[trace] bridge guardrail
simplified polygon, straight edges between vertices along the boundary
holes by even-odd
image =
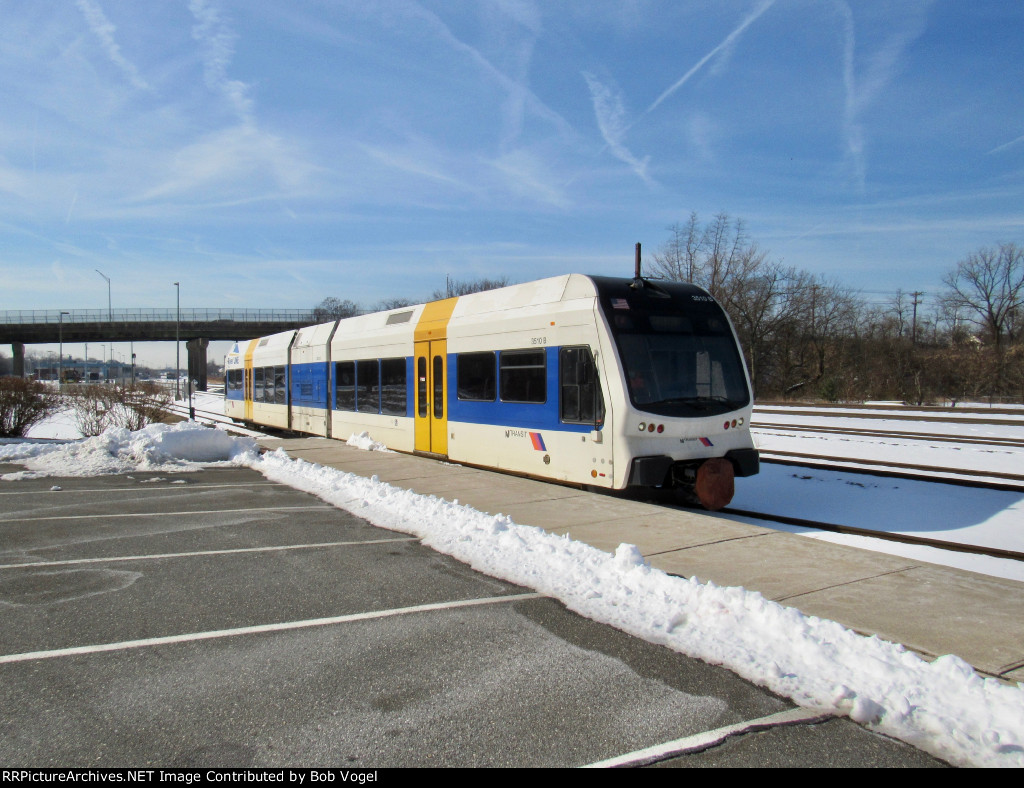
[[[61,321],[61,310],[10,310],[0,311],[0,324],[17,325],[65,324],[86,323],[92,324],[166,322],[176,322],[179,318],[179,312],[175,309],[143,309],[95,310],[67,310]],[[180,322],[233,322],[240,323],[263,322],[292,322],[310,325],[319,322],[312,310],[229,309],[209,308],[188,308],[180,311]]]

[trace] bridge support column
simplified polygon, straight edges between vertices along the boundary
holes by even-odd
[[[25,377],[25,347],[23,343],[15,342],[11,343],[13,359],[12,370],[12,374],[16,377]]]
[[[188,362],[188,379],[198,381],[196,390],[207,391],[207,348],[210,340],[203,338],[191,339],[186,343]]]

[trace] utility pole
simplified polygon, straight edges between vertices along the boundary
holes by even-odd
[[[180,399],[180,283],[176,281],[172,284],[176,287],[177,295],[176,338],[176,364],[175,387],[175,400]]]
[[[63,318],[66,315],[70,315],[69,311],[60,311],[59,316],[59,352],[58,375],[58,390],[63,386],[63,338],[62,334]]]
[[[926,293],[919,291],[915,291],[911,293],[913,298],[912,307],[913,307],[912,320],[912,345],[916,346],[916,332],[917,310],[919,302],[919,298]]]

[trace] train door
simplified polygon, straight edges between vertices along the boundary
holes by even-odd
[[[254,417],[253,398],[254,389],[253,380],[253,353],[259,340],[253,339],[249,344],[244,359],[244,420],[248,422],[252,422]]]
[[[415,451],[447,456],[447,407],[446,340],[415,342],[416,398],[416,416]]]
[[[415,411],[415,451],[434,455],[447,456],[448,427],[447,422],[447,399],[448,391],[447,368],[447,328],[458,299],[451,298],[426,304],[414,331]]]

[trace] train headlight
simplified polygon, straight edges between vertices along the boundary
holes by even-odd
[[[641,432],[645,432],[646,430],[646,424],[642,421],[639,425],[639,431]]]

